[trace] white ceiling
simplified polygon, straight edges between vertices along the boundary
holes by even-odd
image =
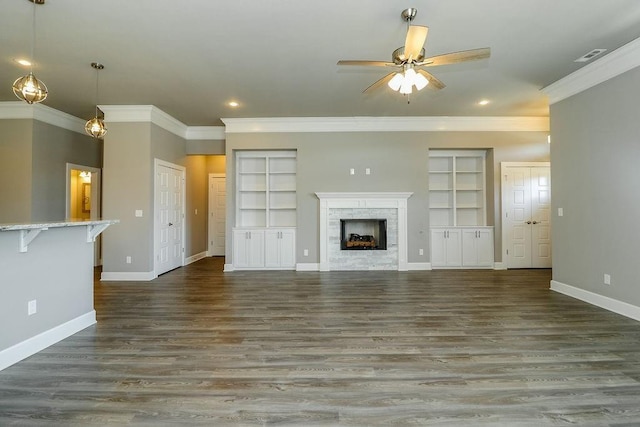
[[[33,73],[47,84],[50,94],[43,104],[82,118],[92,118],[96,95],[96,73],[89,65],[96,60],[106,66],[100,73],[100,105],[154,105],[189,126],[221,125],[220,118],[258,117],[449,116],[547,116],[548,104],[540,89],[584,66],[573,61],[594,48],[607,48],[606,54],[640,36],[640,0],[407,0],[403,2],[384,0],[327,0],[317,1],[283,0],[48,0],[36,10],[36,66]],[[426,89],[407,98],[385,87],[370,95],[361,91],[390,71],[384,68],[340,67],[335,64],[341,59],[390,60],[392,51],[403,44],[407,28],[399,14],[408,6],[419,9],[414,23],[430,27],[426,45],[426,56],[490,46],[493,54],[488,60],[432,68],[428,70],[448,86],[440,92]],[[15,101],[10,84],[28,71],[13,59],[30,56],[33,4],[27,0],[2,0],[0,19],[0,101]],[[232,99],[241,103],[235,110],[225,104]],[[485,97],[491,104],[481,108],[476,103]]]

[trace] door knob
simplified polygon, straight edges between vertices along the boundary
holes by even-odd
[[[171,226],[174,224],[170,222],[169,223],[168,225]]]

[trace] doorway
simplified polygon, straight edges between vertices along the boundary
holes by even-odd
[[[209,208],[208,235],[209,239],[208,250],[209,256],[225,256],[226,216],[226,178],[224,174],[209,174]]]
[[[551,268],[551,215],[550,197],[551,193],[550,166],[549,162],[503,162],[501,166],[502,186],[502,245],[507,268]]]
[[[65,218],[68,220],[96,220],[101,218],[101,169],[90,166],[66,163],[66,205]],[[101,266],[101,236],[98,236],[94,244],[94,266]]]
[[[154,232],[155,272],[157,276],[184,265],[184,226],[185,168],[181,166],[155,159],[154,201]]]

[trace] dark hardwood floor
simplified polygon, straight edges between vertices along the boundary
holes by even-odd
[[[222,273],[222,258],[208,258],[166,274],[151,282],[95,282],[97,324],[0,373],[0,426],[77,425],[302,425],[371,425],[640,426],[640,323],[548,290],[550,270],[387,272],[248,272]]]

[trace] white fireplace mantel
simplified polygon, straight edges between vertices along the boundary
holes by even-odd
[[[329,209],[356,209],[360,208],[383,209],[397,209],[398,215],[398,271],[408,271],[407,207],[407,200],[414,193],[410,192],[317,192],[316,194],[320,201],[320,210],[319,214],[320,228],[319,244],[320,250],[320,271],[330,271],[328,245]]]

